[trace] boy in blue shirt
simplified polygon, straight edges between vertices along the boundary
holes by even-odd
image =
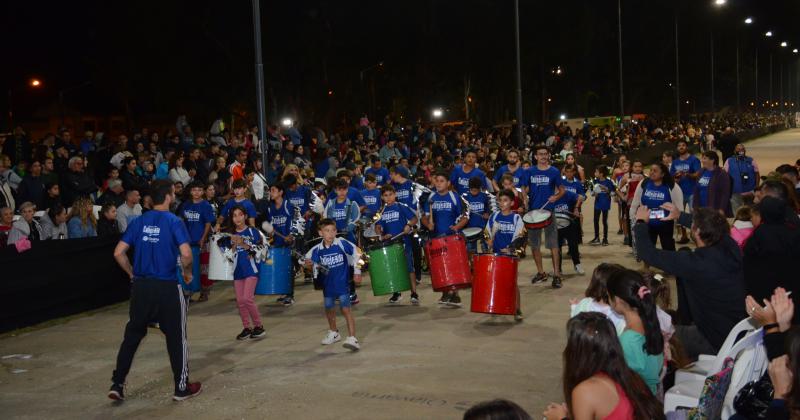
[[[588,243],[592,245],[597,245],[601,244],[599,237],[599,221],[602,214],[603,230],[603,236],[602,245],[605,246],[609,245],[608,238],[608,214],[611,204],[611,195],[616,189],[614,183],[607,178],[608,168],[603,165],[599,165],[595,170],[594,174],[597,179],[593,189],[593,194],[595,198],[594,209],[594,239]]]
[[[232,183],[232,189],[235,196],[227,201],[226,201],[217,219],[217,231],[220,228],[222,223],[230,217],[229,213],[235,205],[240,205],[245,208],[248,217],[247,220],[247,224],[253,228],[255,225],[255,220],[257,213],[255,206],[250,200],[246,198],[245,193],[247,186],[247,182],[243,179],[238,179]]]
[[[419,207],[418,203],[414,195],[414,188],[413,183],[409,180],[410,174],[408,168],[402,165],[395,165],[392,169],[390,176],[392,181],[391,185],[395,188],[397,202],[404,204],[416,212],[417,214]],[[422,252],[419,240],[410,240],[411,249],[416,279],[421,279],[421,260]]]
[[[211,229],[211,225],[215,220],[214,211],[210,204],[203,198],[204,186],[198,182],[193,182],[189,184],[191,200],[183,203],[179,208],[178,215],[184,222],[188,231],[193,258],[192,271],[192,282],[186,287],[186,291],[189,296],[193,293],[201,290],[200,277],[200,252],[206,242]],[[199,300],[200,302],[207,301],[209,290],[203,289]]]
[[[384,205],[380,220],[376,224],[375,230],[380,235],[382,240],[387,240],[404,232],[403,241],[411,288],[411,302],[414,306],[419,304],[419,298],[416,292],[416,280],[414,268],[410,233],[411,233],[418,220],[416,214],[413,209],[403,204],[396,201],[396,193],[394,187],[389,184],[381,187],[382,197]],[[401,293],[395,292],[389,300],[391,304],[398,303],[401,299]]]
[[[482,185],[482,180],[478,177],[472,177],[469,182],[469,193],[464,196],[469,206],[469,220],[466,226],[468,228],[484,228],[488,219],[492,212],[490,201],[488,195],[481,191]],[[483,252],[487,252],[487,243],[481,238],[477,240],[467,242],[467,249],[469,253],[469,261],[472,262],[472,255],[477,252],[477,248],[478,242],[481,242],[481,247]]]
[[[265,221],[272,229],[270,234],[273,238],[272,246],[276,248],[291,247],[295,246],[295,238],[292,234],[292,224],[295,213],[295,207],[284,198],[286,188],[285,184],[280,182],[270,187],[270,195],[271,201],[267,209],[265,216]],[[285,306],[290,306],[294,304],[294,287],[295,267],[293,263],[290,272],[290,293],[278,299]]]
[[[352,242],[336,237],[337,233],[336,222],[330,219],[324,218],[318,223],[319,231],[322,241],[310,249],[305,256],[305,264],[307,268],[312,268],[315,263],[326,268],[327,272],[323,277],[323,291],[325,312],[329,327],[329,331],[321,343],[326,346],[342,340],[336,325],[335,303],[338,299],[340,309],[346,320],[349,335],[342,346],[352,351],[360,350],[360,345],[355,335],[355,324],[352,312],[349,292],[350,274],[352,268],[354,282],[361,284],[361,272],[356,263],[360,257],[360,250]]]
[[[370,219],[376,214],[382,205],[381,198],[381,192],[377,187],[377,182],[375,176],[371,174],[365,176],[364,184],[366,188],[360,192],[365,203],[365,208],[362,214],[362,217]]]
[[[351,242],[355,243],[355,238],[354,234],[355,226],[355,222],[359,219],[360,215],[358,204],[348,197],[349,187],[347,181],[343,179],[339,179],[335,185],[335,197],[329,199],[325,209],[324,216],[335,221],[337,230],[341,234],[346,234],[346,239]]]
[[[514,251],[510,246],[515,239],[523,237],[525,231],[522,217],[511,209],[516,194],[511,190],[506,189],[499,191],[497,200],[500,210],[492,213],[487,222],[485,228],[489,238],[489,246],[493,253],[505,255],[514,255]],[[517,300],[520,304],[516,311],[515,316],[515,321],[521,321],[523,318],[521,310],[521,302],[519,296],[519,289],[517,286]]]
[[[681,211],[691,212],[692,197],[696,183],[700,176],[702,169],[701,161],[689,151],[688,143],[684,140],[679,140],[677,144],[677,157],[673,159],[667,167],[671,176],[679,184],[684,200],[684,207]],[[680,225],[678,229],[681,235],[681,239],[676,242],[679,244],[685,244],[689,243],[689,239],[687,235],[687,230]]]
[[[469,191],[469,182],[471,178],[478,177],[482,183],[481,188],[489,190],[489,185],[486,176],[482,171],[476,167],[477,155],[474,150],[468,150],[465,154],[463,164],[454,168],[451,173],[449,180],[459,195],[467,194]]]
[[[428,201],[423,223],[432,233],[434,237],[454,234],[459,232],[469,221],[469,217],[463,217],[464,205],[459,195],[450,190],[450,182],[446,172],[437,170],[433,177],[433,183],[436,191],[432,193]],[[461,307],[461,300],[456,289],[456,287],[449,291],[444,291],[438,303],[444,305]]]

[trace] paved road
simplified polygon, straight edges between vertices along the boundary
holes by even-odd
[[[458,309],[438,307],[427,276],[423,278],[422,306],[387,307],[384,298],[371,297],[368,288],[361,288],[362,303],[354,310],[363,351],[353,354],[339,346],[325,347],[318,345],[327,328],[322,312],[321,295],[306,286],[298,288],[298,303],[291,308],[278,307],[264,296],[258,299],[269,336],[261,342],[237,342],[234,338],[241,328],[231,286],[219,286],[209,302],[193,305],[189,310],[190,363],[192,379],[203,381],[204,391],[198,398],[182,403],[171,402],[172,383],[164,341],[158,332],[150,333],[141,346],[128,380],[127,401],[118,407],[105,398],[127,315],[127,305],[121,305],[58,325],[0,339],[0,356],[20,353],[33,355],[31,359],[0,359],[0,412],[7,418],[141,418],[170,416],[198,419],[243,418],[329,419],[354,418],[461,418],[464,409],[475,402],[501,397],[517,401],[536,418],[549,401],[561,401],[561,354],[563,350],[569,298],[582,295],[592,269],[600,262],[618,262],[634,268],[635,264],[617,231],[616,215],[612,212],[611,247],[581,247],[587,276],[574,275],[570,264],[565,264],[567,276],[563,289],[555,290],[546,285],[531,285],[529,279],[536,270],[530,257],[521,263],[519,282],[526,319],[519,325],[507,317],[492,317]],[[779,164],[800,158],[800,130],[791,130],[749,143],[748,148],[765,173]],[[592,228],[590,215],[583,223],[590,240]],[[467,303],[471,293],[462,293]]]

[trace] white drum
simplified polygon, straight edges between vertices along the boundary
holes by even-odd
[[[555,222],[557,226],[558,229],[561,229],[569,227],[572,222],[573,218],[568,214],[564,213],[558,213],[558,211],[555,215]]]
[[[209,255],[208,278],[210,280],[232,281],[235,267],[235,262],[227,258],[222,250],[216,242],[225,235],[215,234],[211,236],[209,243]]]
[[[469,228],[464,228],[462,231],[467,241],[476,241],[481,239],[483,233],[483,229],[478,227],[471,227]]]
[[[375,229],[375,224],[373,223],[366,227],[363,232],[363,236],[366,238],[371,239],[377,239],[379,236]]]

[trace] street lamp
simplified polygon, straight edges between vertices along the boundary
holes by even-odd
[[[7,90],[8,105],[8,121],[9,125],[8,130],[13,132],[13,102],[12,98],[14,90],[23,88],[22,86],[13,87]],[[39,79],[33,78],[29,80],[28,86],[35,89],[38,89],[42,87],[42,83]]]
[[[753,23],[753,19],[751,17],[747,17],[744,21],[744,23],[749,25]]]
[[[714,3],[717,6],[722,6],[726,4],[727,0],[715,0]]]
[[[771,31],[767,31],[765,34],[766,37],[771,37],[773,36],[773,32]]]
[[[563,121],[564,119],[565,121],[567,117],[566,114],[560,114],[559,119]]]
[[[791,51],[795,54],[799,53],[798,52],[798,49],[796,48]]]
[[[287,128],[291,127],[293,125],[293,121],[292,119],[287,117],[282,120],[282,125]]]
[[[41,85],[41,81],[37,79],[31,79],[30,84],[31,87],[40,87]]]
[[[787,47],[788,45],[789,44],[785,41],[781,42],[780,46],[783,47]]]
[[[433,118],[438,119],[442,117],[443,115],[443,110],[439,108],[437,108],[433,110],[432,113]]]

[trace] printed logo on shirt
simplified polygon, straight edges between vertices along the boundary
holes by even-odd
[[[333,268],[344,265],[344,256],[341,254],[334,254],[332,255],[325,255],[320,257],[321,260],[321,264],[329,268]]]
[[[342,208],[334,208],[333,213],[333,218],[336,219],[342,219],[346,218],[346,209]]]
[[[199,212],[192,210],[184,210],[184,218],[185,218],[187,222],[199,222],[201,216]]]
[[[657,200],[663,200],[665,199],[665,195],[662,191],[652,190],[646,190],[644,194],[645,197],[650,199]]]
[[[710,180],[710,176],[704,176],[700,178],[698,182],[699,184],[700,185],[705,187],[709,185]]]
[[[531,176],[530,177],[530,184],[540,186],[545,186],[550,184],[550,179],[548,176],[544,175],[533,175]]]
[[[482,213],[484,210],[484,203],[482,202],[469,202],[470,211],[478,213]]]
[[[408,199],[410,195],[410,191],[406,189],[397,189],[396,192],[396,197],[397,201],[402,201]],[[374,203],[374,199],[373,199],[373,205]],[[369,203],[368,200],[367,203]]]
[[[388,223],[393,222],[399,220],[400,216],[399,211],[395,210],[391,210],[389,211],[384,211],[384,212],[381,217],[381,221]]]
[[[461,177],[460,176],[457,180],[458,185],[460,186],[468,189],[469,187],[469,178]]]
[[[377,197],[373,196],[365,196],[364,199],[366,204],[372,206],[370,205],[375,205],[377,202]]]
[[[272,218],[272,222],[273,226],[285,226],[288,220],[288,217],[284,215],[280,215],[282,216],[273,216]]]
[[[501,233],[508,233],[513,234],[515,231],[515,224],[513,223],[503,221],[499,221],[496,223],[497,229],[497,231]]]
[[[571,193],[577,194],[577,189],[576,187],[571,185],[565,184],[564,186],[566,191],[573,192]]]
[[[145,225],[143,228],[144,237],[143,235],[142,240],[143,242],[158,243],[160,239],[160,227],[156,226]]]
[[[676,172],[689,172],[691,168],[689,164],[687,163],[673,163],[673,166]]]
[[[434,210],[451,210],[453,206],[453,204],[449,201],[434,201],[431,205],[431,209]]]
[[[302,207],[305,202],[304,198],[300,197],[296,197],[294,198],[290,198],[289,201],[292,205],[299,208]]]
[[[558,204],[554,207],[554,211],[557,213],[568,213],[569,211],[569,205],[565,203],[560,203],[562,204]]]

